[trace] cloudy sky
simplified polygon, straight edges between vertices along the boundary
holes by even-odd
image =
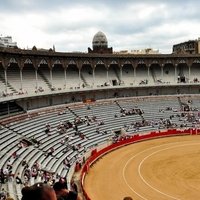
[[[17,42],[20,48],[31,48],[35,45],[38,48],[51,48],[54,44],[57,51],[67,52],[70,51],[87,51],[87,48],[92,46],[92,39],[95,33],[100,30],[106,34],[109,47],[113,47],[114,51],[149,48],[158,49],[162,53],[171,53],[173,44],[193,39],[200,37],[200,16],[199,11],[200,5],[200,1],[196,0],[105,0],[0,0],[0,35],[4,36],[9,35],[13,37],[13,40]]]

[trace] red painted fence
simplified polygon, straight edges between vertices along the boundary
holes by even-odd
[[[83,193],[85,197],[86,200],[91,200],[84,188],[83,185],[84,178],[86,173],[88,173],[90,166],[93,163],[98,159],[107,153],[123,146],[130,144],[147,140],[159,138],[164,137],[176,136],[187,135],[195,135],[200,133],[200,129],[194,129],[190,128],[188,129],[181,130],[173,129],[169,130],[161,132],[162,131],[156,132],[151,132],[147,134],[141,135],[133,135],[131,138],[122,140],[112,144],[98,151],[96,149],[91,152],[91,156],[88,159],[84,165],[82,169],[81,176],[81,182]]]

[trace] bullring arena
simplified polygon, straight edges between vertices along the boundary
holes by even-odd
[[[199,158],[200,147],[199,136],[179,136],[177,137],[163,138],[132,144],[114,151],[104,156],[93,165],[86,176],[84,186],[90,197],[95,200],[108,199],[123,199],[124,196],[128,196],[138,200],[157,199],[161,200],[178,199],[186,200],[197,199],[200,197],[199,190],[200,185],[199,182],[200,163]]]
[[[66,180],[69,188],[74,189],[77,184],[80,195],[86,200],[119,199],[129,196],[135,199],[147,200],[182,199],[195,200],[199,199],[199,178],[200,167],[199,162],[200,104],[199,70],[200,60],[199,54],[169,54],[147,55],[135,55],[113,54],[112,48],[108,48],[106,36],[102,32],[98,32],[93,39],[93,49],[86,53],[63,53],[52,50],[40,51],[35,47],[31,50],[0,48],[0,161],[1,175],[0,194],[8,195],[17,200],[21,199],[21,189],[25,186],[40,182],[46,182],[51,185],[57,180],[62,179]]]

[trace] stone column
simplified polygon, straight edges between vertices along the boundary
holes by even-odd
[[[107,75],[106,79],[107,77],[107,82],[109,82],[109,64],[107,68],[106,67],[107,72],[106,77]]]
[[[151,67],[150,63],[148,66],[147,64],[147,69],[148,79],[148,83],[150,80],[150,65]]]
[[[65,90],[67,86],[67,84],[66,71],[66,68],[64,68],[64,72],[65,84]]]
[[[8,83],[7,74],[7,69],[4,69],[4,73],[5,81],[5,91],[7,95],[7,87]]]
[[[133,66],[134,74],[133,75],[133,79],[134,77],[133,83],[137,83],[136,82],[137,70],[136,72],[137,68],[136,66]]]
[[[191,70],[191,65],[188,65],[188,82],[190,83]]]
[[[123,81],[123,70],[122,72],[123,65],[121,65],[120,70],[120,77],[122,83]]]
[[[161,64],[161,78],[163,81],[163,70],[164,66],[165,65]]]
[[[53,82],[52,71],[52,67],[50,70],[50,80],[51,88],[53,88]]]
[[[20,85],[22,91],[23,89],[23,80],[22,69],[20,69]]]
[[[35,69],[35,73],[36,83],[36,91],[38,88],[38,77],[37,70],[39,69]]]
[[[93,69],[93,87],[95,84],[95,66]]]
[[[78,71],[79,69],[79,85],[81,88],[81,69],[79,67]]]
[[[174,80],[176,84],[177,82],[177,64],[174,65],[175,69]]]

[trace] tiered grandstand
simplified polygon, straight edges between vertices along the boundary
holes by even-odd
[[[22,186],[40,181],[52,182],[62,177],[67,179],[69,185],[78,163],[82,163],[89,153],[94,149],[117,141],[120,136],[131,137],[136,134],[144,134],[148,132],[169,129],[177,129],[198,128],[199,124],[199,118],[200,102],[199,98],[200,56],[196,54],[192,55],[123,55],[117,54],[99,52],[83,53],[60,53],[52,51],[45,52],[34,49],[32,50],[10,49],[0,48],[0,137],[1,190],[3,188],[16,200],[21,198],[21,190]]]
[[[40,170],[49,172],[55,179],[59,177],[68,177],[69,183],[74,171],[74,166],[76,162],[92,149],[103,144],[110,144],[115,139],[116,135],[119,131],[124,132],[129,135],[140,134],[144,134],[148,132],[171,128],[184,129],[198,125],[197,121],[199,113],[200,105],[199,96],[185,96],[181,97],[171,96],[166,97],[145,97],[114,99],[107,101],[102,100],[91,104],[84,104],[80,103],[74,104],[68,104],[36,111],[32,111],[2,120],[1,127],[1,167],[4,171],[8,166],[12,165],[12,174],[5,176],[5,181],[4,188],[17,199],[20,199],[20,191],[22,186],[15,183],[16,175],[20,176],[23,182],[33,183],[44,180],[39,174],[36,178],[31,176],[28,180],[25,176],[26,166],[22,164],[25,160],[30,169],[37,162],[40,166]],[[66,128],[63,133],[60,131],[59,126],[68,122],[75,124],[74,119],[81,119],[77,126],[77,131],[74,127]],[[182,105],[188,105],[190,110],[191,118],[187,111],[184,111]],[[52,154],[48,156],[49,150],[53,147],[54,150]],[[69,168],[63,163],[66,159],[69,163]],[[50,131],[46,133],[47,123],[50,127]]]

